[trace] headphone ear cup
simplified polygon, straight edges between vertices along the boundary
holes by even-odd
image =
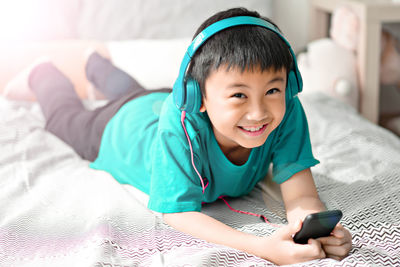
[[[185,90],[184,86],[181,86],[181,85],[177,80],[174,84],[172,92],[173,94],[174,101],[178,109],[182,109],[182,108],[185,104],[185,98],[186,98],[185,94]]]
[[[199,112],[201,105],[202,100],[200,86],[198,82],[194,79],[189,77],[186,81],[186,106],[185,111],[188,113],[192,113]]]
[[[288,99],[291,99],[296,96],[299,92],[299,86],[298,81],[296,75],[293,70],[291,70],[288,76],[288,79],[286,91],[286,97],[288,97]]]
[[[303,82],[301,74],[297,66],[297,62],[296,65],[295,70],[294,72],[296,77],[297,87],[296,86],[297,90],[297,94],[298,93],[302,92],[303,86]]]

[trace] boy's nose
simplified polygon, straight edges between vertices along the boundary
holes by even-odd
[[[254,103],[250,105],[247,115],[247,119],[250,121],[254,121],[257,122],[265,120],[268,116],[268,111],[264,103]]]

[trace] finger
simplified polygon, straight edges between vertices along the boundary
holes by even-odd
[[[345,235],[344,229],[341,225],[337,225],[334,229],[331,234],[332,235],[338,238],[343,238]]]
[[[337,229],[331,236],[327,237],[320,238],[321,240],[319,241],[325,245],[342,245],[346,243],[351,243],[352,241],[352,236],[350,232],[347,229],[343,228],[341,229]]]
[[[334,236],[330,236],[326,237],[322,237],[317,239],[323,246],[340,246],[346,243],[346,239],[342,238],[338,238]]]
[[[299,230],[300,232],[300,230],[302,226],[302,221],[299,219],[297,219],[293,225],[293,229],[292,227],[293,233],[297,233]]]
[[[314,239],[309,239],[308,242],[309,247],[310,251],[309,253],[315,258],[321,259],[326,257],[326,253],[325,252],[322,248],[322,244],[318,241]]]
[[[328,255],[332,255],[337,256],[343,258],[347,256],[351,248],[350,244],[347,243],[341,246],[328,246],[324,245],[323,248],[326,254]]]
[[[344,226],[340,223],[336,223],[338,224],[334,227],[336,228],[336,227],[340,228],[344,228]]]
[[[326,255],[319,242],[315,240],[310,239],[307,244],[302,245],[300,244],[296,244],[296,256],[303,259],[303,261],[308,261],[318,259],[322,259],[326,257]]]
[[[327,258],[331,258],[338,261],[340,261],[345,257],[342,257],[330,254],[327,254],[326,256]]]
[[[287,225],[289,226],[285,229],[287,229],[287,233],[292,237],[299,231],[300,231],[300,230],[302,226],[302,221],[299,219],[298,219],[294,221],[294,223]]]

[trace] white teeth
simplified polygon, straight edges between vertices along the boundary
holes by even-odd
[[[258,127],[252,127],[248,128],[246,127],[242,127],[244,130],[252,132],[258,131],[265,125],[262,125]]]

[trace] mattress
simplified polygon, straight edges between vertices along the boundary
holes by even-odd
[[[61,140],[44,130],[44,120],[37,103],[11,101],[0,97],[0,266],[274,266],[271,262],[231,248],[213,244],[179,232],[164,223],[161,217],[147,209],[132,186],[118,184],[113,177],[106,172],[90,169],[87,161],[83,160]],[[328,209],[341,209],[344,215],[341,222],[353,234],[353,247],[349,256],[340,262],[329,259],[297,264],[292,266],[400,266],[400,141],[398,137],[364,119],[352,108],[322,94],[300,95],[308,119],[314,155],[322,162],[311,169],[321,198]],[[268,177],[247,196],[229,200],[232,207],[263,214],[274,224],[286,224],[285,212],[278,192]],[[258,218],[232,212],[223,202],[218,201],[203,207],[203,212],[241,231],[260,236],[269,236],[278,228],[262,222]],[[97,101],[89,101],[85,103],[89,108],[103,103]]]

